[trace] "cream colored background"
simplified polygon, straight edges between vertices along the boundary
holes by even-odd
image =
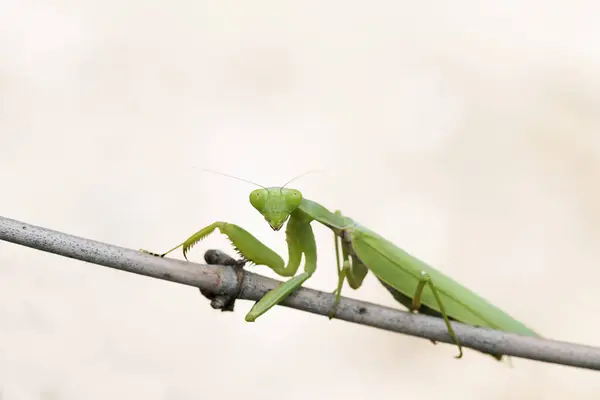
[[[129,2],[107,1],[36,3],[3,0],[0,4],[0,169],[2,215],[118,245],[163,251],[215,219],[239,223],[286,255],[283,233],[273,233],[246,200],[253,186],[200,171],[213,168],[267,185],[278,185],[307,170],[322,169],[295,182],[305,195],[333,209],[338,208],[453,276],[551,338],[600,346],[599,300],[600,168],[600,29],[597,2],[573,1],[486,3],[473,1],[437,2],[294,2]],[[4,399],[304,399],[308,398],[383,399],[598,399],[600,382],[598,373],[515,359],[511,368],[469,350],[460,362],[455,361],[456,348],[284,309],[275,309],[252,325],[242,320],[252,304],[240,301],[234,314],[215,313],[195,289],[87,264],[0,242],[0,388]],[[333,246],[328,230],[315,227],[320,246],[320,269],[307,286],[330,291],[335,285]],[[370,276],[362,290],[344,294],[393,306],[390,295]],[[199,262],[208,247],[229,248],[223,236],[214,235],[191,254]],[[273,276],[262,266],[254,270]]]

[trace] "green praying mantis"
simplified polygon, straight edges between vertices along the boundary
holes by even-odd
[[[140,251],[162,257],[181,247],[185,258],[192,247],[217,229],[229,238],[235,249],[245,260],[254,264],[267,266],[281,277],[292,277],[265,294],[247,313],[245,321],[252,322],[282,301],[308,280],[317,269],[317,247],[311,224],[315,220],[330,229],[334,235],[338,278],[334,302],[329,317],[333,318],[340,300],[344,281],[353,289],[359,289],[370,270],[396,300],[411,311],[442,318],[453,341],[457,345],[459,353],[455,358],[461,358],[463,354],[462,347],[450,323],[451,320],[523,335],[539,337],[537,333],[469,289],[354,220],[344,215],[338,210],[332,212],[323,206],[304,197],[300,191],[284,187],[297,177],[280,187],[267,187],[230,175],[219,173],[261,187],[250,192],[249,199],[251,204],[264,218],[274,231],[280,231],[287,221],[285,232],[288,249],[288,260],[287,265],[279,255],[240,226],[227,222],[217,221],[196,232],[187,239],[167,252],[160,254],[141,249]],[[303,255],[305,260],[303,273],[296,275]],[[503,358],[502,354],[487,353],[499,361]],[[342,259],[340,263],[340,246]]]

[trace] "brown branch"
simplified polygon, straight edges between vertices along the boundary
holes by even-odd
[[[192,263],[174,259],[157,257],[137,251],[71,235],[6,218],[0,216],[0,239],[36,249],[87,262],[137,274],[196,287],[211,300],[213,308],[232,310],[235,299],[257,301],[268,291],[274,288],[280,281],[242,270],[236,262],[226,262],[233,265],[211,265]],[[588,369],[600,370],[600,348],[565,342],[523,336],[452,322],[455,333],[464,347],[494,354],[499,354]],[[347,298],[342,298],[335,318],[372,327],[446,343],[453,343],[442,319],[415,314],[391,308]],[[334,298],[332,294],[302,287],[293,293],[280,305],[328,317]],[[207,252],[206,258],[211,264],[223,254]]]

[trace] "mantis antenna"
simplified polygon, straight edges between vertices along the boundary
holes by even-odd
[[[282,190],[282,189],[293,181],[308,174],[313,173],[320,172],[324,172],[321,170],[310,170],[297,176],[293,178],[287,182],[282,186],[281,186],[280,190]]]
[[[234,179],[254,185],[262,188],[267,189],[267,188],[262,185],[239,177],[231,175],[221,172],[204,168],[203,170],[209,172],[227,177]],[[281,185],[280,190],[282,190],[286,186],[295,180],[308,174],[313,173],[320,172],[324,172],[321,170],[310,170],[308,171],[303,173],[291,179],[282,186]]]
[[[234,179],[251,184],[255,185],[262,188],[267,189],[267,188],[261,185],[256,183],[242,178],[227,174],[221,172],[208,169],[202,169],[205,171],[213,173],[227,177]]]

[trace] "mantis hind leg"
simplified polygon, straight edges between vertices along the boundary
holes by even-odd
[[[450,335],[459,349],[459,354],[454,358],[460,359],[463,354],[462,347],[450,323],[450,320],[446,312],[438,292],[430,277],[426,272],[422,271],[421,274],[421,278],[415,292],[410,309],[413,311],[418,311],[421,306],[420,299],[425,285],[429,286],[437,302],[440,309],[440,312]]]
[[[412,299],[408,296],[405,295],[381,279],[377,278],[382,285],[391,293],[395,300],[402,304],[408,309],[412,309]],[[443,318],[443,316],[438,312],[422,304],[418,311],[421,314],[427,315],[439,318]],[[434,345],[438,343],[433,340],[430,340]],[[453,320],[452,317],[448,319]]]
[[[409,309],[413,309],[413,301],[410,297],[405,295],[394,288],[383,280],[379,279],[380,283],[391,293],[394,299]],[[443,319],[443,315],[439,312],[425,305],[421,304],[418,310],[419,314],[421,314]],[[501,361],[504,356],[501,354],[496,354],[485,352],[481,353],[492,356],[495,360]],[[449,317],[448,316],[448,320],[460,322],[453,318]],[[429,340],[434,344],[437,344],[437,342],[433,340]]]

